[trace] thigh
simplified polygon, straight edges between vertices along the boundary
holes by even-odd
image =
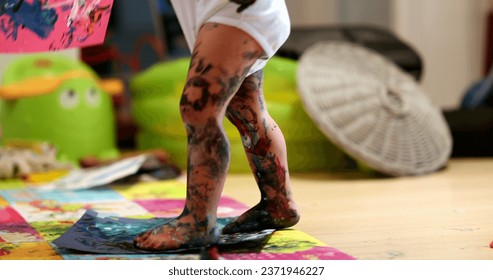
[[[199,121],[204,115],[209,116],[212,114],[224,117],[225,107],[236,92],[253,64],[262,54],[262,49],[258,43],[247,33],[237,28],[221,24],[211,23],[206,23],[200,29],[191,59],[191,62],[183,95],[180,105],[182,112],[186,115],[194,115],[188,117],[196,117],[195,121]]]

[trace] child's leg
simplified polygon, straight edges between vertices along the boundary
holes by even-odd
[[[180,105],[181,115],[187,131],[188,146],[187,194],[185,207],[182,214],[171,223],[146,232],[135,238],[135,242],[138,247],[150,249],[171,249],[201,246],[214,242],[218,239],[219,233],[216,227],[216,214],[226,175],[229,164],[229,143],[224,132],[222,125],[227,106],[253,64],[263,53],[262,48],[246,33],[238,29],[220,24],[208,23],[203,26],[199,32]]]
[[[254,231],[271,228],[283,228],[291,226],[297,223],[299,219],[298,211],[291,194],[285,141],[281,131],[275,122],[270,116],[267,111],[262,89],[263,75],[261,70],[245,79],[240,88],[231,101],[227,110],[227,117],[239,130],[248,159],[261,193],[261,201],[254,207],[246,212],[223,229],[223,233],[230,233]]]

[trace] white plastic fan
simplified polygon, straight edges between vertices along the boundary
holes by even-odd
[[[298,69],[298,86],[306,111],[325,135],[351,156],[372,168],[383,173],[394,176],[420,175],[436,171],[445,165],[451,154],[452,140],[449,128],[440,110],[433,104],[414,79],[389,60],[372,50],[352,43],[332,41],[324,41],[311,46],[301,56]]]

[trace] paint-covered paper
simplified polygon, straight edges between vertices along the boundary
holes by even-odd
[[[59,248],[75,250],[83,252],[87,252],[105,254],[131,254],[156,253],[156,251],[148,251],[137,248],[133,244],[133,240],[137,235],[146,231],[146,230],[160,226],[169,222],[172,218],[135,219],[102,215],[93,210],[89,209],[85,213],[78,221],[61,236],[52,242]],[[256,244],[260,243],[270,236],[274,232],[273,228],[257,232],[226,235],[221,235],[218,246],[232,246],[245,243]],[[221,227],[228,223],[232,219],[218,219],[218,223]],[[173,254],[183,250],[165,251]]]
[[[101,44],[104,40],[112,6],[114,0],[0,0],[0,53],[15,53],[49,51]]]
[[[58,180],[51,183],[39,186],[37,189],[42,190],[78,190],[101,186],[111,183],[117,180],[136,173],[139,170],[146,159],[146,154],[120,160],[108,165],[84,169],[77,169],[72,171],[67,175]]]

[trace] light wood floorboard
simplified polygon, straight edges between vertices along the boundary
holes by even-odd
[[[293,191],[302,213],[302,219],[295,228],[305,232],[334,247],[359,259],[374,260],[394,259],[399,260],[432,260],[436,259],[449,260],[466,260],[493,259],[493,249],[488,247],[493,238],[493,159],[487,159],[452,159],[446,169],[426,176],[398,178],[372,178],[359,173],[332,173],[292,174]],[[229,174],[224,193],[251,206],[255,205],[259,198],[254,179],[250,174]]]

